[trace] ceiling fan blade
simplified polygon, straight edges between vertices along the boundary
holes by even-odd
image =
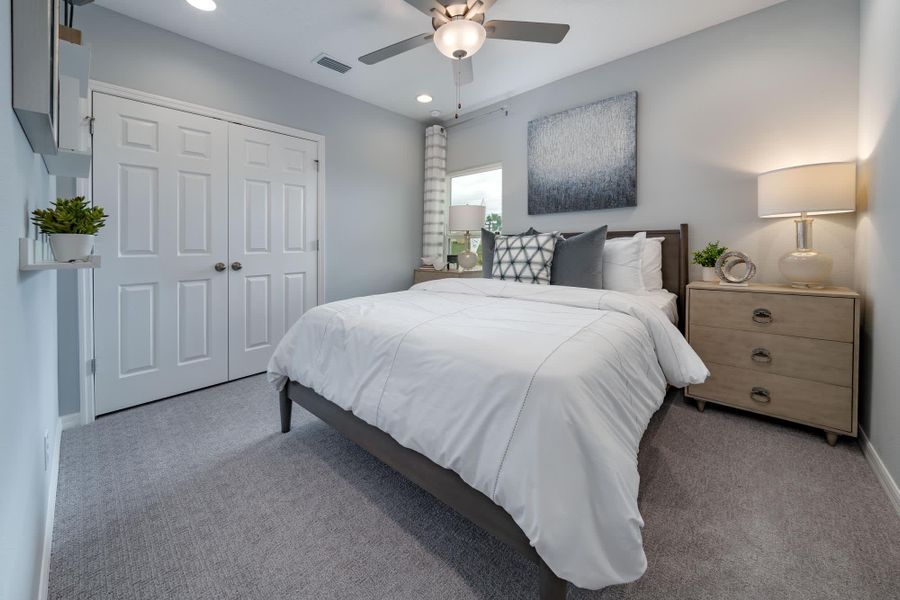
[[[564,24],[495,20],[484,23],[488,38],[557,44],[565,38],[570,29],[570,25]]]
[[[433,33],[424,33],[391,45],[360,57],[359,61],[367,65],[372,65],[382,61],[431,42],[433,38]]]
[[[485,12],[491,8],[496,1],[497,0],[481,0],[483,6],[482,11]],[[467,0],[467,7],[470,9],[479,1],[477,0]]]
[[[457,85],[465,85],[474,82],[474,75],[472,61],[471,57],[459,60],[452,60],[451,63],[453,68],[454,78],[454,83]]]
[[[405,0],[408,4],[432,18],[432,9],[436,10],[440,15],[447,15],[445,6],[436,0]]]

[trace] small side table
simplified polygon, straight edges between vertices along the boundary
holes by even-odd
[[[478,269],[464,270],[448,269],[440,270],[417,268],[414,271],[414,283],[420,283],[439,279],[452,278],[483,278],[483,271],[481,267],[476,268]]]

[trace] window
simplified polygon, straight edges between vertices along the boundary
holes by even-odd
[[[484,205],[486,209],[484,228],[490,231],[500,232],[502,225],[502,167],[498,165],[491,165],[449,175],[450,205]],[[456,255],[464,249],[464,235],[457,232],[451,232],[449,239],[449,254]],[[482,264],[482,252],[480,246],[480,235],[473,235],[471,241],[471,249],[476,252],[479,258],[479,264]]]

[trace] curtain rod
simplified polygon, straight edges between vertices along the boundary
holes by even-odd
[[[471,116],[453,120],[452,122],[446,122],[442,125],[445,129],[449,129],[461,125],[485,118],[502,112],[507,117],[509,113],[509,105],[502,105],[502,106],[484,113],[476,114]]]

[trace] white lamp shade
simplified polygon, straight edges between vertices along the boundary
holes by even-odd
[[[434,42],[439,51],[449,58],[460,59],[469,57],[480,49],[486,38],[486,30],[480,23],[464,19],[455,19],[441,26],[434,34]]]
[[[458,205],[450,206],[449,227],[450,231],[474,231],[479,230],[483,227],[485,219],[485,206]]]
[[[758,216],[764,218],[797,216],[804,212],[812,215],[849,212],[855,211],[856,187],[856,163],[830,163],[801,166],[778,170],[758,175]]]

